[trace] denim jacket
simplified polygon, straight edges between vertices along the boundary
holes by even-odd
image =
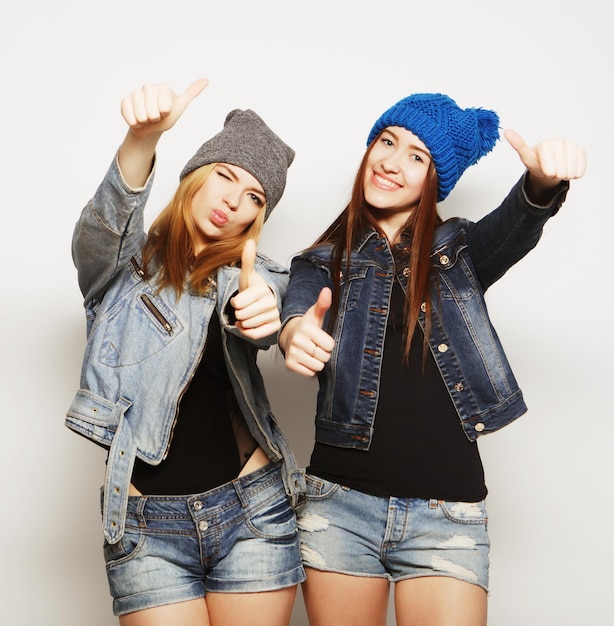
[[[178,299],[172,287],[157,291],[155,284],[143,278],[140,255],[144,239],[143,211],[152,186],[153,174],[142,189],[133,190],[124,182],[116,158],[93,198],[82,212],[73,236],[73,255],[85,301],[87,324],[87,341],[81,374],[80,386],[66,415],[66,426],[109,449],[103,501],[103,530],[108,541],[115,544],[122,536],[130,482],[135,456],[151,464],[158,464],[165,458],[170,442],[180,400],[196,369],[206,342],[208,324],[213,311],[217,309],[222,329],[224,355],[237,401],[252,434],[271,460],[282,460],[284,483],[292,504],[304,490],[304,475],[298,468],[286,438],[273,417],[257,362],[258,349],[265,349],[275,341],[275,334],[258,342],[248,342],[233,325],[227,314],[228,301],[238,290],[238,268],[224,267],[216,274],[216,288],[204,295],[186,289]],[[264,277],[280,304],[288,282],[288,270],[259,254],[255,269]]]
[[[432,322],[429,345],[455,406],[467,438],[473,442],[478,436],[498,430],[525,412],[526,405],[487,311],[483,292],[537,244],[546,221],[558,211],[565,198],[569,184],[561,183],[555,197],[547,207],[537,207],[527,199],[522,178],[497,209],[477,222],[456,218],[445,221],[436,230],[431,255],[433,275],[432,298]],[[316,419],[316,438],[320,443],[365,450],[369,448],[374,428],[384,341],[395,272],[404,291],[407,285],[408,249],[403,241],[391,248],[386,239],[369,229],[352,251],[349,272],[343,266],[338,316],[332,333],[335,343],[330,362],[320,371]],[[292,260],[290,281],[282,312],[282,324],[304,313],[315,303],[321,288],[332,287],[330,264],[332,246],[323,245],[306,251]],[[424,331],[423,310],[418,323]]]

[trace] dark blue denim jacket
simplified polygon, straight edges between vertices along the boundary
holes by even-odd
[[[433,317],[429,340],[430,348],[456,408],[466,436],[473,441],[479,436],[498,430],[525,412],[525,402],[487,311],[483,292],[537,244],[546,221],[557,212],[564,201],[569,185],[563,182],[548,207],[538,207],[527,199],[521,179],[497,209],[477,222],[456,218],[445,221],[436,231],[431,256],[435,280],[432,293]],[[339,312],[333,332],[335,346],[330,361],[320,373],[316,420],[316,439],[324,444],[361,449],[369,449],[373,432],[385,335],[395,270],[404,291],[407,284],[406,271],[402,264],[394,264],[394,258],[404,258],[403,242],[392,251],[387,240],[370,229],[352,252],[349,274],[342,274]],[[332,287],[330,264],[331,246],[325,245],[309,250],[293,259],[289,286],[284,299],[281,323],[303,314],[314,304],[323,286]],[[419,322],[424,331],[423,312]]]

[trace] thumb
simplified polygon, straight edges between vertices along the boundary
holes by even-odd
[[[332,293],[329,287],[325,287],[321,291],[315,304],[305,314],[321,328],[324,326],[324,319],[326,314],[330,308],[332,303]]]
[[[192,100],[193,100],[207,87],[209,83],[208,79],[204,78],[199,78],[190,85],[187,88],[184,92],[180,97],[185,100],[187,106]]]
[[[511,129],[506,129],[504,132],[504,136],[512,148],[516,151],[524,165],[529,169],[535,164],[537,160],[534,149],[528,145],[519,133]]]
[[[251,275],[254,270],[256,255],[256,244],[254,240],[248,239],[244,246],[241,257],[241,269],[239,275],[239,291],[243,291],[248,288]]]
[[[199,78],[190,85],[187,88],[184,92],[176,96],[174,102],[173,107],[176,112],[177,117],[181,116],[191,102],[206,88],[209,82],[206,78]]]

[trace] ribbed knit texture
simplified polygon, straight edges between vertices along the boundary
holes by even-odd
[[[461,109],[449,96],[437,93],[417,93],[402,99],[381,115],[372,128],[366,144],[370,145],[377,135],[386,127],[395,126],[403,127],[418,136],[430,151],[437,172],[439,183],[438,201],[442,201],[448,195],[460,178],[466,168],[474,164],[483,156],[491,151],[499,137],[499,117],[494,111],[478,108]]]
[[[262,185],[266,198],[266,220],[280,199],[286,186],[287,170],[294,161],[295,151],[280,139],[253,110],[234,109],[227,115],[223,130],[204,143],[186,165],[180,175],[180,180],[192,171],[204,165],[215,163],[227,163],[241,167],[254,176]]]

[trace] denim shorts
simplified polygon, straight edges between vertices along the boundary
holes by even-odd
[[[296,510],[303,564],[315,569],[366,577],[382,577],[394,582],[423,576],[447,576],[477,585],[488,591],[489,547],[485,503],[450,502],[436,499],[420,499],[371,496],[308,474],[306,501]]]
[[[208,592],[224,592],[237,593],[270,591],[296,585],[304,580],[295,516],[284,489],[279,463],[273,463],[207,492],[190,496],[129,496],[125,534],[117,544],[104,543],[106,567],[115,616],[157,606],[201,598]]]

